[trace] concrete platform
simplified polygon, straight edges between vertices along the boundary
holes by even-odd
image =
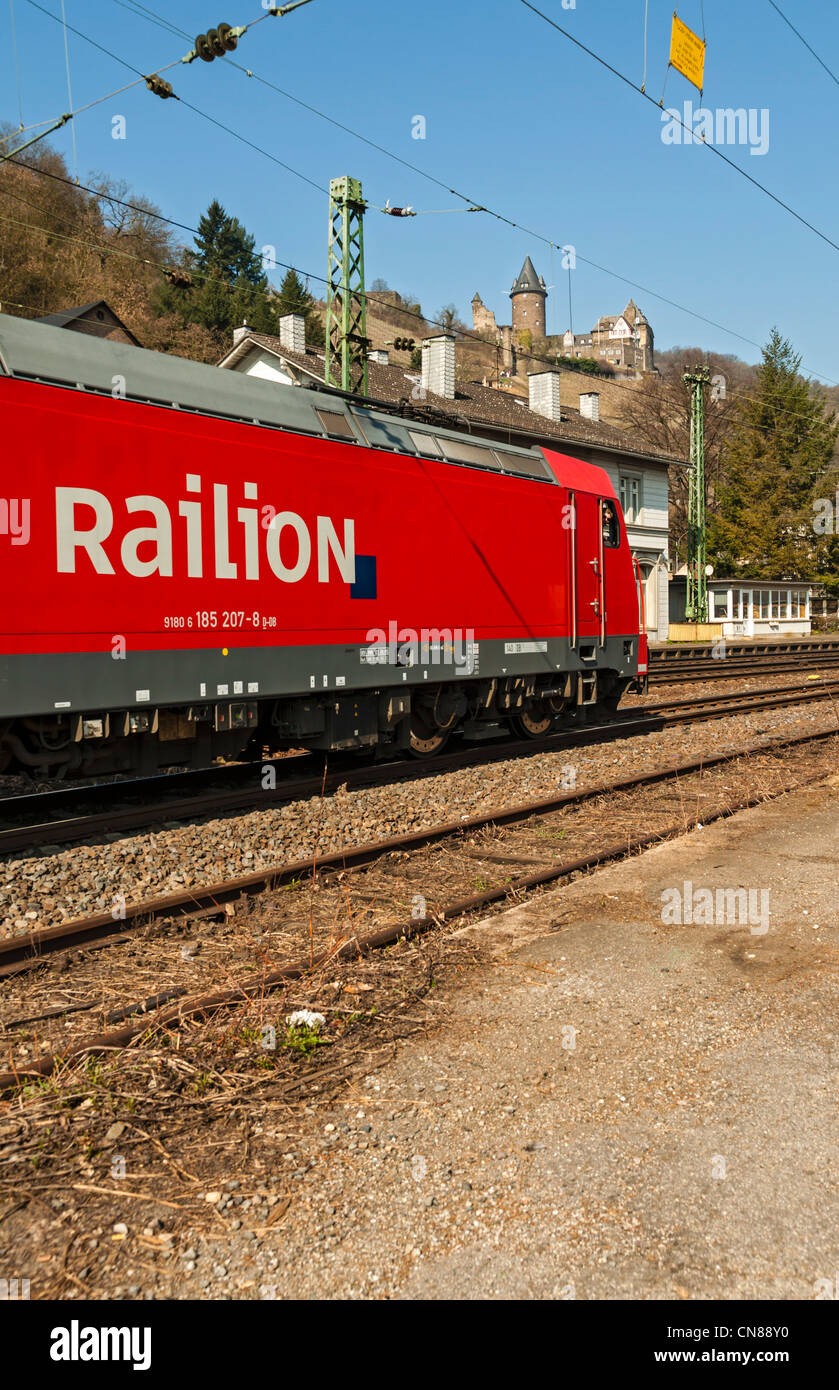
[[[487,944],[494,958],[445,1001],[450,1015],[431,1041],[405,1044],[394,1062],[379,1072],[364,1105],[415,1151],[410,1179],[404,1165],[373,1166],[358,1154],[351,1174],[358,1221],[317,1277],[318,1296],[340,1296],[360,1288],[402,1298],[812,1299],[839,1275],[839,1082],[839,784],[810,788],[662,846],[467,929]],[[662,921],[662,910],[686,884],[695,907],[699,890],[750,889],[769,911],[752,924],[723,918],[695,924]],[[307,1264],[291,1230],[286,1256]]]

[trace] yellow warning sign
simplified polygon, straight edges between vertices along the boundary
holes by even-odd
[[[706,44],[692,30],[679,19],[674,10],[671,35],[670,64],[702,92],[703,87],[705,52]]]

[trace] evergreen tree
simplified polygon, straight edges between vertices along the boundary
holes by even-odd
[[[304,317],[307,346],[322,346],[324,341],[324,331],[321,317],[313,297],[306,288],[295,270],[291,267],[286,273],[274,302],[278,316],[289,314],[296,314]]]
[[[814,576],[818,565],[812,503],[829,468],[839,428],[833,421],[822,393],[799,375],[801,358],[774,328],[758,369],[756,384],[739,407],[732,435],[721,461],[721,475],[709,525],[709,552],[719,573],[746,577],[807,579]]]
[[[229,283],[243,279],[256,288],[267,289],[267,280],[260,257],[255,249],[255,240],[236,219],[228,215],[218,200],[213,200],[200,220],[195,240],[197,268],[206,275],[217,275]]]
[[[177,316],[184,323],[196,324],[210,333],[219,353],[229,347],[232,330],[244,322],[258,332],[276,333],[276,315],[267,279],[253,239],[237,219],[228,215],[218,200],[213,200],[200,220],[194,249],[184,255],[184,266],[190,273],[193,283],[187,290],[164,287],[159,294],[157,307],[160,312]]]
[[[277,299],[277,308],[280,316],[288,314],[298,314],[306,317],[313,305],[313,298],[305,288],[296,271],[291,267],[286,273],[281,284]]]

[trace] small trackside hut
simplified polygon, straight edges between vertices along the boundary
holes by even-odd
[[[777,634],[809,635],[812,629],[810,607],[812,587],[805,581],[712,578],[708,582],[708,621],[719,636],[726,638],[772,636]],[[686,587],[685,575],[675,575],[670,580],[670,619],[673,624],[685,623]]]

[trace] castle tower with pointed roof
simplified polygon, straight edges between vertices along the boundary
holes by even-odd
[[[529,254],[509,293],[512,304],[512,326],[514,334],[528,330],[532,336],[532,342],[546,337],[546,301],[548,292],[543,278],[537,274]]]

